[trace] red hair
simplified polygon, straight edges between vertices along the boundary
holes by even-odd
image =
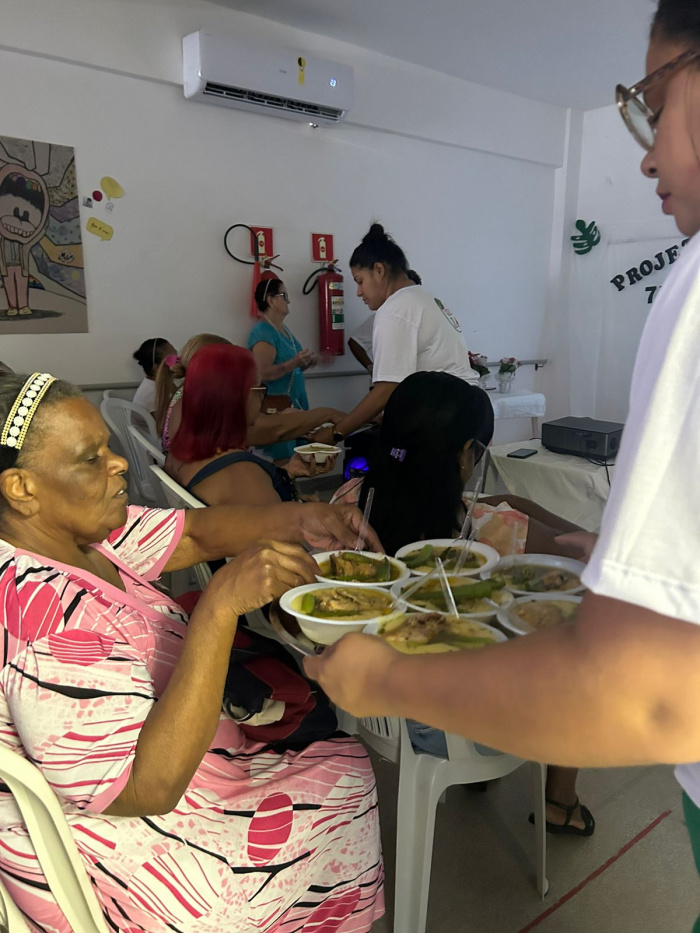
[[[171,445],[172,456],[183,462],[192,462],[213,457],[218,451],[247,447],[247,403],[250,391],[256,381],[256,365],[251,352],[236,345],[215,344],[204,347],[195,353],[187,368],[183,391],[181,422]]]

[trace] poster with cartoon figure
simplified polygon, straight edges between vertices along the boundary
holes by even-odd
[[[0,136],[0,336],[15,333],[66,333],[87,331],[87,306],[74,151],[72,147]]]

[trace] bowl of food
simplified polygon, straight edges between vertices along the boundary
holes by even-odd
[[[516,595],[528,595],[534,593],[567,593],[572,596],[583,592],[585,588],[580,578],[586,564],[573,559],[543,554],[520,554],[504,557],[500,562],[497,572],[498,576],[504,580],[506,588]]]
[[[354,586],[367,587],[387,587],[410,578],[410,572],[402,562],[394,558],[372,552],[371,551],[328,551],[312,555],[319,565],[319,573],[316,578],[322,582],[341,583]]]
[[[310,443],[302,446],[295,447],[294,450],[305,462],[310,462],[313,458],[317,464],[323,464],[330,458],[335,456],[341,452],[339,447],[318,443]]]
[[[382,620],[399,611],[394,597],[387,589],[344,586],[332,583],[313,583],[291,589],[280,598],[280,608],[295,617],[303,633],[316,644],[330,645],[349,632],[362,630],[369,622]]]
[[[497,579],[477,580],[473,578],[457,576],[448,576],[448,583],[460,615],[474,619],[486,619],[494,616],[499,609],[505,609],[513,603],[514,596],[504,588],[502,581]],[[403,595],[405,591],[416,584],[416,580],[399,582],[391,588],[391,592],[403,605],[419,612],[424,611],[449,613],[451,608],[448,604],[440,580],[435,578],[428,580],[405,600]]]
[[[533,595],[516,598],[510,607],[498,611],[497,618],[499,623],[508,630],[520,635],[526,635],[543,628],[559,624],[573,621],[583,597],[564,594],[551,593]]]
[[[448,572],[452,572],[462,550],[468,546],[466,541],[451,539],[430,539],[406,545],[396,552],[396,557],[404,563],[414,575],[423,575],[431,572],[435,569],[437,557],[442,560],[444,569]],[[473,576],[490,571],[496,567],[500,560],[500,556],[494,548],[478,542],[469,542],[470,553],[459,572],[459,576]]]
[[[482,622],[462,616],[448,616],[438,613],[404,613],[389,619],[368,623],[364,630],[368,634],[377,635],[397,650],[407,654],[438,653],[482,648],[506,640],[506,636],[501,632]]]

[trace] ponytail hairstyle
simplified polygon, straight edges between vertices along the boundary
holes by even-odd
[[[350,259],[350,267],[372,269],[376,263],[382,263],[387,269],[390,278],[395,278],[408,274],[409,269],[407,259],[403,251],[388,234],[386,234],[382,225],[374,222],[360,244],[354,251]]]
[[[201,347],[193,356],[187,368],[182,403],[181,422],[171,444],[171,455],[182,462],[191,462],[207,459],[223,451],[247,447],[247,406],[249,394],[256,381],[256,366],[252,352],[239,346],[218,344]]]
[[[493,436],[494,418],[491,402],[483,390],[450,374],[438,372],[419,372],[411,375],[396,387],[385,407],[377,449],[363,483],[359,507],[364,508],[369,489],[375,488],[371,522],[387,552],[393,555],[400,547],[424,538],[452,538],[459,520],[464,486],[461,470],[460,456],[466,444],[476,439],[487,446]]]
[[[167,356],[159,370],[156,379],[156,423],[158,432],[162,433],[163,428],[171,400],[177,389],[176,380],[183,380],[188,364],[196,352],[204,346],[211,344],[226,344],[230,345],[230,341],[225,338],[210,334],[200,334],[190,338],[183,347],[179,355],[172,359]]]
[[[269,310],[269,299],[276,297],[282,291],[283,282],[278,278],[267,278],[260,281],[257,286],[254,295],[255,302],[260,313],[263,313]]]
[[[162,337],[146,339],[133,354],[133,359],[136,360],[143,370],[146,377],[151,379],[155,377],[157,368],[165,357],[167,349],[172,346],[168,340]]]
[[[406,274],[409,279],[415,284],[421,286],[422,284],[422,279],[418,273],[414,269],[409,269]]]
[[[657,10],[653,20],[651,36],[659,39],[686,44],[692,47],[700,47],[700,5],[697,0],[659,0]]]

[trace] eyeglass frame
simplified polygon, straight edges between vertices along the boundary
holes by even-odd
[[[290,299],[289,300],[289,295],[286,291],[282,291],[273,296],[270,297],[272,298],[277,297],[281,297],[287,303],[289,303]]]
[[[473,457],[474,469],[480,463],[489,447],[484,444],[475,437],[472,442],[471,449],[473,453]]]
[[[252,386],[250,390],[255,392],[262,393],[261,402],[264,401],[268,394],[268,386],[265,384],[260,384],[262,385]]]
[[[650,109],[643,97],[647,89],[680,68],[685,67],[696,60],[700,60],[700,48],[689,49],[656,70],[629,88],[621,84],[616,86],[616,102],[622,118],[627,128],[633,137],[645,151],[650,151],[653,147],[656,134],[656,126],[650,122],[658,117],[659,111],[655,113]],[[652,142],[648,143],[639,133],[629,114],[629,104],[633,100],[648,123],[652,136]]]

